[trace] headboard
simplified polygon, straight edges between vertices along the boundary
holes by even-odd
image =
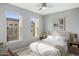
[[[68,42],[71,38],[70,32],[60,31],[53,31],[53,35],[56,36],[61,36],[65,37]]]

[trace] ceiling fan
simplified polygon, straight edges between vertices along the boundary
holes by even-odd
[[[40,6],[39,10],[42,10],[48,8],[46,7],[51,7],[53,6],[46,4],[48,3],[41,3]]]

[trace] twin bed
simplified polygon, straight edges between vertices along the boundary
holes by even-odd
[[[53,32],[53,34],[51,35],[47,35],[49,36],[45,39],[40,40],[36,42],[31,43],[29,46],[29,53],[24,56],[65,56],[67,53],[68,49],[68,45],[67,44],[70,39],[70,33],[68,32]],[[18,51],[17,54],[19,53]],[[21,51],[22,53],[22,50]],[[25,50],[25,52],[26,52],[26,51]]]

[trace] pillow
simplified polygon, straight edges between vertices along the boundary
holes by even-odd
[[[53,31],[53,36],[60,36],[65,37],[66,42],[68,42],[70,38],[70,32],[60,31]]]
[[[48,35],[47,39],[52,39],[54,37],[52,35]]]
[[[46,38],[51,38],[52,36],[53,35],[48,35],[49,36]]]
[[[55,40],[62,41],[66,42],[66,38],[62,36],[54,36],[50,35],[46,38],[50,40]]]
[[[54,40],[62,41],[66,42],[66,38],[61,36],[56,36],[56,39]]]
[[[66,42],[64,37],[57,36],[56,38],[56,36],[52,36],[52,39],[46,38],[48,39],[42,40],[45,41],[50,42],[52,44],[57,44],[61,46],[63,46],[67,44],[67,42]]]
[[[59,36],[53,36],[51,37],[46,39],[45,41],[51,42],[54,43],[52,42],[58,43],[56,42],[61,43],[67,42],[66,41],[65,37]]]

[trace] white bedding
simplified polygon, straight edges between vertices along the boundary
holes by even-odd
[[[61,55],[59,49],[56,48],[50,45],[48,45],[43,42],[35,42],[33,43],[29,46],[31,50],[37,53],[42,56],[60,56]]]
[[[39,54],[39,55],[48,56],[56,56],[65,55],[67,51],[67,42],[65,42],[65,38],[61,37],[55,37],[51,36],[53,37],[49,36],[48,38],[41,41],[35,42],[30,44],[30,46],[29,46],[31,50]]]

